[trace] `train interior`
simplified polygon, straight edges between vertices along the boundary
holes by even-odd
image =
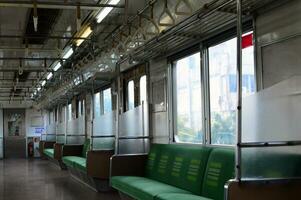
[[[298,121],[301,117],[301,0],[63,0],[0,0],[0,199],[7,200],[83,200],[238,200],[301,200],[301,125]]]

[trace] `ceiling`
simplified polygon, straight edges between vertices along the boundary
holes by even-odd
[[[125,1],[121,0],[117,5],[118,7],[113,9],[102,23],[99,24],[95,22],[95,16],[102,8],[101,4],[108,4],[106,0],[81,0],[76,2],[69,0],[65,0],[62,4],[62,0],[37,1],[36,8],[31,0],[14,1],[0,1],[0,102],[25,101],[30,101],[35,100],[34,93],[44,80],[47,81],[47,86],[51,87],[57,84],[65,75],[72,76],[71,72],[71,65],[64,61],[64,66],[57,72],[53,72],[53,65],[58,61],[62,62],[62,54],[66,48],[70,46],[75,47],[74,42],[74,38],[79,37],[78,33],[82,31],[87,25],[93,26],[93,37],[100,39],[106,37],[123,23],[125,15],[129,16],[135,13],[144,6],[146,1],[136,0],[130,0],[125,10]],[[97,46],[101,45],[90,41],[91,36],[85,40],[86,44],[76,49],[76,55],[78,59],[88,52],[86,48],[90,46]],[[54,74],[52,80],[47,80],[47,76],[50,72]],[[77,18],[79,14],[81,25],[79,29],[77,26]],[[35,31],[34,18],[37,14],[37,29]],[[79,5],[79,13],[77,5]]]

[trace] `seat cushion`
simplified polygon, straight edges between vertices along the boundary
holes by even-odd
[[[79,158],[73,161],[74,168],[75,168],[81,171],[85,172],[87,171],[86,166],[86,158],[77,157]]]
[[[164,193],[174,193],[191,194],[191,193],[185,190],[166,184],[150,179],[142,177],[128,176],[114,176],[116,177],[112,177],[111,181],[112,187],[126,194],[135,199],[140,200],[152,200],[158,195]]]
[[[75,162],[80,162],[82,159],[82,157],[74,156],[66,156],[62,158],[63,163],[67,166],[72,168],[76,167],[74,165]]]
[[[167,184],[186,190],[197,195],[201,194],[202,185],[203,181],[204,173],[207,165],[207,161],[212,148],[200,146],[184,145],[172,144],[153,144],[150,151],[146,168],[146,177]]]
[[[43,153],[47,156],[51,158],[54,158],[54,149],[52,148],[46,148],[48,149],[44,149]]]
[[[224,186],[228,180],[232,179],[234,177],[235,165],[235,155],[234,148],[224,148],[218,147],[213,149],[210,155],[208,160],[205,174],[204,179],[202,191],[202,196],[216,200],[223,200],[224,198]]]
[[[165,194],[160,194],[154,198],[156,199],[154,200],[213,200],[205,197],[189,194],[172,193],[163,193]]]

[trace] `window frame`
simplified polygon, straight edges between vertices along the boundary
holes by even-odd
[[[101,88],[94,91],[93,94],[93,118],[100,117],[102,115],[106,114],[104,112],[104,97],[103,92],[108,89],[111,89],[111,111],[113,111],[113,102],[112,87],[109,85],[106,86]],[[99,93],[99,102],[100,106],[99,104],[100,112],[99,110],[100,116],[97,116],[96,117],[95,107],[96,103],[95,105],[96,100],[95,102],[96,97],[95,99],[97,93]],[[83,105],[82,106],[83,108]]]
[[[170,138],[171,143],[181,144],[182,143],[187,144],[198,145],[221,146],[229,146],[233,147],[235,144],[231,145],[223,144],[212,144],[211,137],[211,126],[210,103],[210,95],[209,62],[209,48],[213,46],[217,45],[232,39],[236,37],[236,27],[223,31],[218,34],[205,40],[198,43],[198,44],[177,53],[173,55],[168,57],[167,62],[169,66],[170,72],[168,75],[170,81],[167,81],[171,84],[168,88],[168,92],[171,96],[168,101],[171,109],[168,109],[168,117],[171,122],[169,126]],[[174,65],[176,61],[191,55],[200,51],[201,82],[202,108],[202,118],[203,130],[203,143],[185,142],[175,142],[176,126],[176,108],[177,104],[175,96],[175,74]],[[256,55],[257,45],[256,40],[253,39],[254,53],[254,60],[255,92],[258,91],[258,79],[257,75],[258,71],[257,66],[257,60]],[[253,32],[253,38],[256,38],[256,30],[253,26],[253,22],[250,20],[243,24],[243,35],[249,32]]]
[[[170,64],[171,70],[171,102],[172,114],[169,114],[173,117],[171,117],[172,121],[172,139],[171,143],[184,144],[188,144],[205,145],[205,131],[203,126],[202,128],[203,136],[203,139],[201,143],[191,142],[183,142],[179,141],[177,142],[175,138],[176,137],[177,129],[177,101],[177,95],[176,88],[177,84],[176,75],[176,62],[180,60],[191,56],[198,53],[200,54],[200,67],[201,69],[202,67],[202,54],[200,50],[195,47],[194,47],[190,49],[187,49],[179,54],[174,56],[170,57],[168,63]],[[200,81],[201,94],[201,96],[203,92],[202,81],[202,71],[200,68]],[[201,107],[202,117],[202,122],[203,120],[203,111],[204,113],[203,103],[201,102],[202,103]]]

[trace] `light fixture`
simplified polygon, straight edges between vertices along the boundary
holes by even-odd
[[[38,93],[41,89],[40,85],[37,89]]]
[[[83,30],[79,37],[84,38],[90,37],[89,36],[92,32],[92,30],[90,26],[88,26],[88,27],[84,29],[84,32]],[[77,39],[79,40],[76,40],[76,46],[80,46],[83,42],[85,40],[81,39]]]
[[[49,72],[46,78],[48,79],[46,80],[48,80],[52,78],[53,74],[51,71],[50,74]]]
[[[45,86],[46,82],[46,80],[43,80],[41,83],[42,87]]]
[[[61,67],[61,65],[59,61],[54,67],[53,70],[56,71]]]
[[[101,9],[96,16],[97,23],[101,23],[106,16],[112,11],[113,7],[106,7],[102,9]],[[121,1],[119,0],[111,0],[107,2],[109,3],[108,4],[112,5],[116,5]]]
[[[73,53],[74,52],[72,48],[71,47],[64,53],[63,58],[64,59],[68,59]]]

